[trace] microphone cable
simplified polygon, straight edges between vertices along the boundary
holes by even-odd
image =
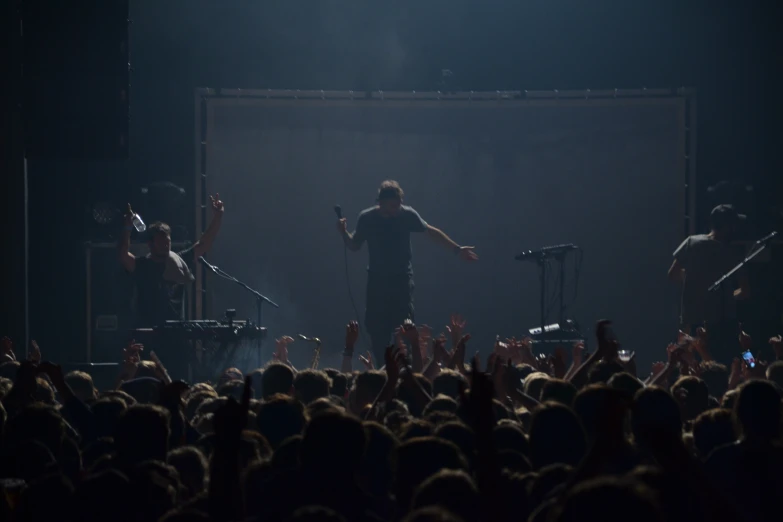
[[[359,330],[360,334],[367,346],[370,346],[370,351],[372,354],[372,347],[371,343],[366,336],[363,322],[360,318],[353,294],[350,280],[350,276],[348,260],[348,247],[344,242],[344,269],[347,289],[352,308],[355,315],[355,319],[360,326]],[[339,220],[342,219],[342,210],[340,205],[335,205],[334,210]]]

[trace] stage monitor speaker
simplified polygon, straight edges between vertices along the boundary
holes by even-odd
[[[128,159],[129,101],[129,41],[128,0],[81,0],[77,1],[25,0],[21,5],[23,52],[23,114],[25,129],[25,153],[27,158],[42,159]]]
[[[124,271],[117,259],[117,248],[115,243],[86,243],[85,248],[86,278],[86,309],[85,313],[88,351],[86,355],[86,362],[91,363],[117,362],[121,358],[122,350],[133,336],[131,330],[135,327],[134,302],[135,287],[132,275]],[[137,257],[147,255],[148,247],[146,243],[132,243],[130,250]],[[191,244],[179,242],[171,244],[174,252],[186,250]],[[185,291],[185,310],[190,311],[192,292]]]

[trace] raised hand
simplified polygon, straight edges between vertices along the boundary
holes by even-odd
[[[138,368],[138,365],[141,359],[140,354],[144,349],[143,345],[131,340],[123,351],[123,361],[120,370],[119,381],[126,381],[134,378]]]
[[[678,330],[677,344],[679,345],[683,345],[691,343],[695,341],[695,339],[681,330]]]
[[[685,350],[685,346],[681,346],[671,343],[667,347],[667,351],[668,361],[671,366],[675,365],[676,363],[683,362],[683,354]]]
[[[554,370],[551,358],[542,353],[537,356],[537,366],[538,370],[551,376],[555,377]]]
[[[493,349],[493,353],[505,360],[509,359],[511,356],[511,349],[508,343],[502,342],[498,336],[496,336],[496,340]]]
[[[418,344],[420,340],[419,335],[419,331],[410,319],[408,319],[401,326],[399,330],[401,335],[403,339],[407,340],[410,344]]]
[[[129,202],[127,205],[126,211],[123,217],[124,221],[124,224],[126,228],[133,227],[133,219],[134,213]]]
[[[769,339],[769,343],[772,347],[776,355],[776,359],[780,360],[783,356],[783,336],[778,335]]]
[[[367,371],[373,370],[375,369],[373,360],[371,352],[369,350],[366,352],[366,356],[360,355],[359,354],[359,358],[360,362],[365,365]]]
[[[462,260],[471,262],[479,259],[478,255],[474,252],[475,248],[474,246],[460,246],[458,255]]]
[[[533,353],[533,339],[529,337],[526,337],[519,342],[519,351],[521,358],[522,362],[535,366],[537,364],[537,360]]]
[[[405,337],[402,326],[395,328],[395,349],[403,354],[407,354],[407,346],[405,341]]]
[[[136,364],[141,361],[140,354],[144,349],[144,344],[136,343],[135,340],[131,340],[127,346],[127,347],[123,349],[123,358],[124,362]]]
[[[566,375],[567,369],[567,356],[566,351],[563,347],[559,346],[555,348],[554,353],[550,360],[551,365],[553,369],[554,377],[562,379]]]
[[[661,361],[657,361],[652,364],[651,371],[651,376],[653,376],[657,375],[663,371],[664,371],[666,365],[667,364]]]
[[[464,361],[467,347],[467,343],[471,338],[470,334],[465,334],[467,335],[462,336],[458,342],[456,347],[452,353],[451,360],[449,364],[450,369],[455,367],[464,373],[465,372]]]
[[[224,212],[224,204],[222,200],[220,200],[219,193],[216,193],[214,197],[211,194],[209,197],[211,204],[213,215],[222,215]]]
[[[167,370],[155,352],[151,351],[149,355],[151,360],[155,363],[156,373],[162,382],[169,384],[173,381],[172,380]]]
[[[753,379],[762,379],[762,380],[766,378],[766,371],[768,366],[768,362],[756,360],[753,369],[747,364],[741,364],[742,377],[746,380]]]
[[[273,358],[278,361],[284,364],[289,364],[288,355],[288,345],[296,341],[292,337],[288,336],[284,336],[275,340],[275,351],[273,354]]]
[[[739,335],[739,342],[741,347],[743,351],[747,351],[751,350],[752,346],[752,339],[750,335],[743,331],[741,331]]]
[[[16,360],[16,358],[13,349],[13,343],[9,337],[3,337],[0,341],[0,362],[12,361]]]
[[[578,341],[573,344],[572,349],[572,362],[574,366],[578,366],[582,364],[584,356],[585,350],[585,345],[583,341]]]
[[[451,336],[452,343],[452,347],[455,348],[459,342],[462,337],[462,333],[466,324],[466,322],[460,315],[456,314],[452,314],[450,318],[450,323],[446,326],[446,330],[448,331]]]
[[[345,349],[352,352],[355,345],[358,339],[359,335],[359,326],[358,321],[351,321],[346,325],[345,342]]]
[[[433,345],[433,357],[436,362],[444,365],[448,364],[451,357],[451,354],[445,347],[447,340],[444,334],[434,340]]]
[[[404,360],[404,354],[393,345],[386,347],[384,354],[385,369],[387,376],[387,382],[391,383],[399,381],[400,375],[400,367],[398,361],[401,356]]]
[[[40,348],[35,340],[31,340],[31,348],[29,354],[28,360],[34,364],[38,364],[42,361],[42,356]]]
[[[337,222],[337,228],[340,233],[343,234],[347,232],[347,219],[345,218],[340,218]]]
[[[422,360],[426,359],[428,355],[430,344],[432,340],[432,328],[425,324],[417,327],[418,331],[420,348],[422,355]]]

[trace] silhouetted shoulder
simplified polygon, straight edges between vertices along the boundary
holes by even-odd
[[[363,210],[359,213],[358,219],[367,218],[371,218],[377,215],[379,210],[377,206],[372,206],[374,207],[370,207]]]

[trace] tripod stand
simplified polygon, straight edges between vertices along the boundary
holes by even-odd
[[[540,272],[540,330],[539,334],[543,334],[553,329],[564,327],[566,319],[565,314],[566,309],[564,293],[565,285],[565,258],[568,252],[580,248],[573,244],[564,244],[562,245],[546,246],[534,251],[525,251],[514,258],[519,261],[535,261],[539,268]],[[559,280],[557,289],[559,305],[558,321],[557,325],[547,325],[548,320],[546,303],[547,289],[547,276],[549,269],[548,265],[550,260],[553,260],[559,264]]]

